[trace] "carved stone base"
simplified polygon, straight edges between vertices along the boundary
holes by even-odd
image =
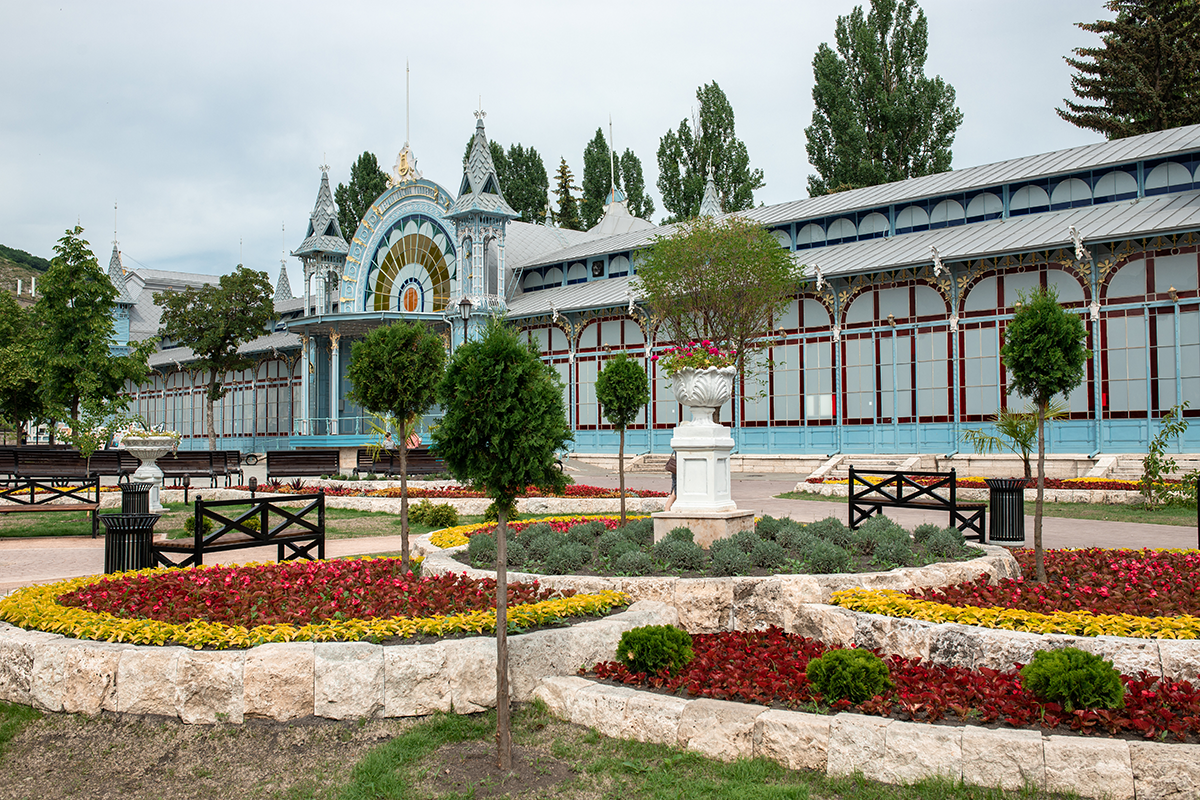
[[[749,510],[715,511],[673,511],[654,512],[652,516],[654,527],[654,543],[660,542],[675,527],[686,527],[692,529],[694,541],[703,548],[708,549],[712,542],[721,539],[727,538],[742,530],[752,530],[755,525],[754,512]]]

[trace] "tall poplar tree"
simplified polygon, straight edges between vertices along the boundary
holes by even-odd
[[[579,211],[582,227],[588,229],[594,227],[603,215],[605,202],[610,191],[613,174],[610,150],[601,128],[597,128],[596,134],[584,148],[583,159],[584,163]],[[616,177],[616,186],[620,187],[620,173]]]
[[[508,165],[507,182],[501,181],[501,190],[503,195],[513,209],[519,212],[521,221],[531,223],[540,222],[544,217],[544,211],[549,195],[549,182],[547,172],[541,156],[533,146],[526,148],[519,143],[509,146],[507,155]]]
[[[626,149],[619,159],[619,169],[621,176],[621,181],[627,200],[627,207],[632,215],[649,221],[655,210],[653,199],[646,193],[641,161],[630,149]]]
[[[955,104],[955,89],[940,78],[924,76],[928,31],[927,19],[914,0],[872,0],[869,15],[859,6],[837,20],[835,34],[836,52],[823,42],[813,60],[814,81],[812,123],[805,131],[807,157],[818,173],[807,178],[810,197],[847,189],[876,185],[950,170],[953,138],[963,118]]]
[[[376,156],[369,152],[364,152],[351,167],[349,185],[338,183],[334,193],[334,198],[338,208],[338,221],[343,237],[348,240],[353,237],[366,212],[374,201],[387,190],[388,175],[379,167]]]
[[[1099,132],[1110,140],[1182,126],[1200,123],[1200,4],[1194,0],[1109,0],[1104,6],[1116,15],[1116,19],[1077,24],[1080,29],[1101,35],[1101,46],[1075,49],[1076,58],[1063,57],[1076,72],[1071,79],[1071,87],[1079,103],[1064,98],[1065,109],[1055,109],[1062,118],[1079,127]]]
[[[765,185],[762,169],[750,170],[747,146],[735,134],[733,109],[726,95],[715,81],[697,88],[699,109],[692,120],[683,119],[677,130],[667,132],[661,139],[657,155],[660,173],[657,184],[666,209],[671,215],[664,222],[671,223],[693,218],[698,215],[706,184],[708,167],[712,166],[723,212],[743,211],[753,206],[753,192]]]
[[[556,221],[560,227],[575,230],[583,230],[578,210],[577,202],[572,192],[579,191],[579,187],[573,185],[574,177],[564,158],[560,158],[560,165],[556,174],[556,188],[554,193],[556,197],[558,206]]]

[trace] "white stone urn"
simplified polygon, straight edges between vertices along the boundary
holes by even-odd
[[[173,435],[157,434],[144,435],[128,434],[122,438],[120,445],[140,460],[141,464],[130,479],[135,482],[152,483],[149,500],[149,513],[161,513],[165,510],[160,501],[160,492],[163,482],[163,472],[155,463],[157,459],[173,449],[178,441]]]
[[[736,371],[733,366],[728,367],[711,367],[702,369],[686,368],[680,370],[671,377],[673,393],[680,403],[690,408],[691,419],[680,423],[681,425],[719,426],[713,419],[714,412],[731,399]]]

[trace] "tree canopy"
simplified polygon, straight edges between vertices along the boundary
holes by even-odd
[[[604,212],[605,201],[609,193],[614,178],[609,147],[601,128],[597,128],[595,135],[586,145],[583,152],[583,175],[581,185],[580,218],[583,229],[590,229],[597,224]],[[621,187],[619,171],[615,178],[617,188]]]
[[[162,309],[160,335],[192,349],[197,358],[192,362],[197,368],[209,372],[206,392],[206,425],[210,449],[216,450],[214,403],[227,394],[228,388],[223,379],[227,372],[250,368],[255,364],[252,358],[239,352],[240,346],[265,334],[275,318],[272,287],[267,273],[248,269],[239,264],[233,273],[221,276],[218,283],[172,291],[155,293],[154,300]]]
[[[560,227],[575,230],[582,230],[577,202],[572,192],[579,191],[579,187],[573,185],[574,177],[564,157],[560,157],[560,165],[556,174],[556,187],[554,192],[557,202],[557,212],[554,217]]]
[[[39,390],[42,382],[41,363],[34,334],[32,312],[21,307],[10,292],[0,292],[0,419],[16,429],[18,445],[24,435],[24,426],[26,421],[43,417],[43,401]]]
[[[697,88],[698,111],[692,120],[684,119],[676,130],[669,131],[661,138],[657,156],[660,173],[657,184],[666,210],[672,215],[664,221],[668,223],[689,219],[698,215],[706,184],[708,167],[712,166],[723,212],[737,212],[753,207],[753,192],[765,185],[762,169],[750,170],[747,146],[735,136],[733,107],[716,81]]]
[[[445,360],[445,351],[441,338],[419,322],[398,321],[388,325],[376,328],[353,345],[347,375],[352,387],[346,395],[367,410],[387,417],[401,428],[397,446],[401,461],[401,543],[402,569],[407,572],[409,567],[407,472],[407,441],[404,428],[409,420],[423,414],[433,405],[437,386],[441,379]]]
[[[1082,383],[1084,375],[1084,363],[1091,355],[1084,345],[1087,334],[1085,326],[1078,315],[1066,311],[1058,304],[1055,289],[1037,289],[1029,296],[1021,295],[1022,305],[1005,330],[1005,342],[1000,352],[1008,375],[1008,391],[1018,393],[1032,400],[1036,410],[1038,439],[1037,494],[1035,506],[1034,541],[1037,581],[1046,582],[1042,541],[1042,516],[1045,481],[1045,419],[1056,394],[1068,394]]]
[[[624,353],[619,353],[608,361],[598,374],[595,385],[596,396],[605,417],[619,432],[619,481],[621,517],[621,526],[626,525],[625,482],[624,457],[626,428],[634,423],[649,401],[648,379],[644,368]]]
[[[77,421],[82,406],[105,403],[123,395],[126,382],[141,383],[148,373],[147,360],[156,343],[151,340],[134,345],[128,354],[118,356],[112,352],[116,290],[98,263],[87,242],[81,237],[83,227],[68,229],[54,248],[56,255],[39,286],[41,295],[33,307],[33,323],[41,365],[42,397],[48,415],[56,418],[61,413]]]
[[[656,237],[652,246],[644,252],[635,280],[643,298],[663,324],[668,337],[677,343],[710,340],[736,350],[739,372],[744,368],[746,351],[752,341],[770,330],[771,319],[783,310],[796,293],[802,273],[787,250],[761,225],[733,214],[718,221],[706,216],[680,224],[670,235]]]
[[[632,150],[627,148],[619,159],[619,169],[629,211],[635,216],[649,221],[656,209],[652,199],[646,192],[641,160],[634,154]]]
[[[1101,46],[1074,49],[1075,57],[1063,57],[1075,71],[1070,84],[1077,101],[1064,99],[1065,109],[1056,109],[1059,116],[1077,126],[1101,133],[1111,140],[1200,122],[1200,4],[1193,0],[1109,0],[1104,6],[1116,15],[1116,19],[1077,24],[1083,30],[1101,35]]]
[[[507,153],[508,167],[508,175],[501,182],[501,191],[511,207],[521,215],[519,220],[529,223],[537,223],[543,219],[549,195],[549,182],[546,168],[538,151],[532,146],[526,148],[519,143],[510,145]]]
[[[871,11],[864,17],[862,6],[856,6],[848,16],[838,16],[835,32],[836,52],[823,42],[813,60],[814,83],[812,94],[815,106],[811,125],[805,130],[808,159],[818,172],[807,179],[810,197],[850,188],[876,185],[949,170],[952,158],[951,145],[963,115],[955,105],[955,89],[940,78],[924,76],[928,31],[927,19],[914,0],[871,0]]]
[[[344,238],[348,240],[353,237],[366,212],[374,201],[387,190],[388,175],[379,166],[375,155],[365,151],[351,167],[349,185],[338,183],[335,190],[334,197],[338,210],[338,221]]]

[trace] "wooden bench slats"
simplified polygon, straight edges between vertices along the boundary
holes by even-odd
[[[951,469],[949,473],[929,472],[859,472],[851,465],[849,469],[849,526],[852,530],[885,507],[912,507],[947,511],[950,524],[964,533],[965,538],[975,538],[982,544],[985,539],[986,504],[979,502],[962,503],[957,500],[956,469]],[[917,479],[933,479],[927,484],[919,483]],[[880,478],[874,482],[867,478]]]
[[[361,475],[373,473],[379,475],[401,475],[399,451],[394,450],[380,450],[373,455],[372,448],[358,448],[354,473]],[[407,474],[411,476],[418,475],[440,474],[447,471],[446,463],[429,448],[414,448],[409,450],[406,455]]]
[[[267,460],[266,477],[269,482],[280,477],[319,477],[323,475],[332,475],[340,473],[340,452],[336,449],[315,449],[311,450],[283,451],[268,451],[266,455]]]

